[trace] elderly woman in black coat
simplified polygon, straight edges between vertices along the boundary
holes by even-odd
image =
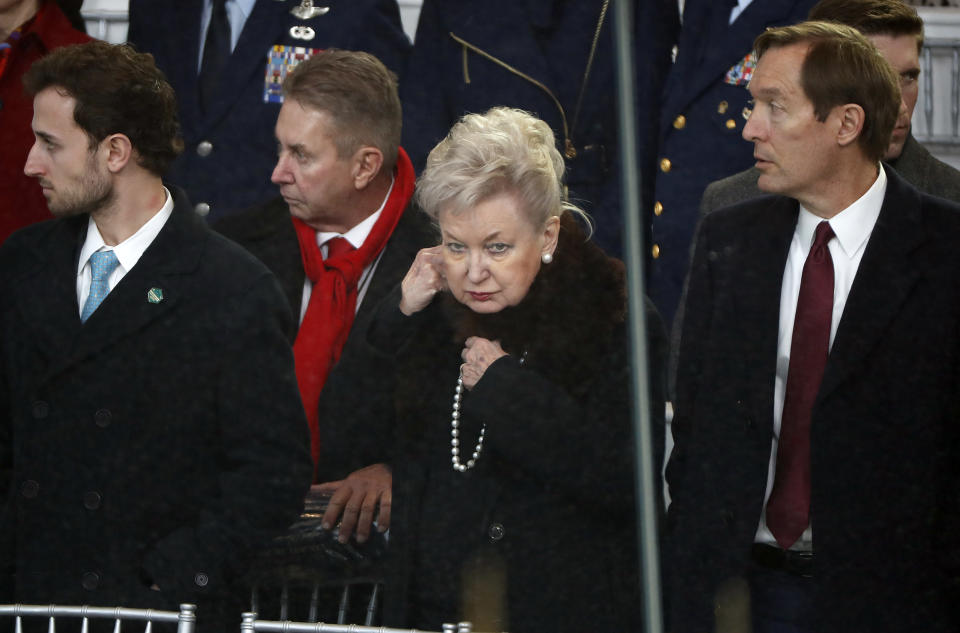
[[[637,576],[633,454],[623,266],[589,241],[582,212],[565,200],[562,184],[564,165],[548,125],[523,111],[497,107],[483,115],[466,115],[431,153],[418,187],[418,203],[439,225],[442,243],[419,253],[399,288],[381,304],[367,337],[391,376],[370,392],[365,414],[391,426],[387,459],[393,476],[391,551],[394,572],[388,585],[387,624],[438,630],[442,622],[473,621],[476,630],[510,630],[522,633],[638,630],[641,598]],[[648,403],[662,435],[664,335],[655,311],[649,310],[653,402]]]

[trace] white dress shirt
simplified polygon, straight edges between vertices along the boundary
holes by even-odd
[[[386,196],[377,211],[343,234],[334,232],[317,232],[315,237],[325,260],[327,256],[327,242],[336,237],[341,237],[347,240],[355,249],[359,249],[364,243],[380,216],[392,191],[394,184],[393,178]],[[355,309],[355,314],[359,309],[375,270],[384,252],[384,247],[371,264],[365,267],[358,281],[358,291]],[[302,324],[308,305],[312,290],[312,284],[309,277],[305,277],[299,320]]]
[[[93,218],[89,218],[86,238],[80,252],[78,263],[76,287],[79,310],[78,314],[82,313],[83,307],[89,294],[92,280],[90,257],[94,252],[113,250],[120,265],[108,276],[108,286],[111,291],[134,266],[159,233],[173,212],[173,202],[170,192],[164,187],[165,201],[161,208],[134,234],[116,246],[106,245]]]
[[[765,509],[773,486],[776,467],[776,458],[790,357],[794,322],[803,268],[813,242],[816,227],[823,219],[800,206],[797,225],[791,243],[783,277],[781,292],[773,419],[774,428],[764,504],[755,538],[756,542],[776,545],[776,540],[766,524]],[[831,349],[847,299],[871,233],[879,215],[884,200],[887,178],[881,165],[875,183],[855,202],[828,221],[836,236],[828,244],[834,268],[834,295],[829,344]],[[791,549],[812,551],[812,526],[808,527]]]
[[[746,8],[751,4],[752,0],[738,0],[738,4],[731,9],[731,13],[729,19],[729,24],[733,25],[733,23]]]

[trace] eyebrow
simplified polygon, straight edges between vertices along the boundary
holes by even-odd
[[[57,141],[56,137],[55,137],[48,133],[42,131],[38,131],[34,130],[34,135],[41,140],[45,142],[52,143]]]
[[[778,87],[769,86],[767,87],[761,87],[754,90],[750,90],[750,92],[753,97],[774,98],[782,98],[783,92]]]

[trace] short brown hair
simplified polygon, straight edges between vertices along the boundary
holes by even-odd
[[[809,46],[800,73],[802,90],[813,105],[816,118],[823,122],[835,106],[851,103],[859,105],[864,110],[864,125],[857,140],[868,159],[879,161],[884,156],[899,112],[901,98],[898,77],[874,45],[855,29],[838,23],[810,21],[790,26],[768,29],[755,39],[754,48],[759,62],[766,50],[799,44]]]
[[[300,63],[283,82],[283,98],[297,101],[300,105],[330,114],[337,132],[333,139],[340,157],[350,156],[362,146],[374,146],[383,153],[385,169],[392,170],[396,162],[401,133],[402,117],[396,76],[370,53],[332,49],[328,49]]]
[[[74,121],[89,137],[91,150],[107,136],[117,133],[125,134],[138,154],[137,163],[160,177],[184,147],[179,132],[176,95],[163,74],[155,65],[152,55],[138,52],[128,45],[114,45],[95,40],[87,43],[63,47],[55,50],[33,64],[23,78],[26,91],[33,96],[50,87],[75,99]]]
[[[919,53],[922,48],[924,38],[923,31],[923,21],[918,15],[915,9],[900,0],[821,0],[810,10],[808,20],[837,22],[854,28],[866,35],[915,36]]]

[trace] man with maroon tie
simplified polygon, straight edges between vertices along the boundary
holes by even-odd
[[[958,375],[960,368],[960,261],[954,253],[960,234],[960,206],[922,194],[881,163],[899,111],[898,77],[870,42],[850,27],[812,22],[766,31],[754,44],[759,60],[749,87],[755,105],[742,135],[753,143],[760,189],[773,194],[708,216],[699,231],[689,282],[678,369],[674,452],[668,471],[671,494],[667,572],[672,582],[672,632],[703,631],[730,615],[732,595],[748,596],[753,632],[955,631],[960,555],[954,536],[960,523],[956,485],[960,455]]]

